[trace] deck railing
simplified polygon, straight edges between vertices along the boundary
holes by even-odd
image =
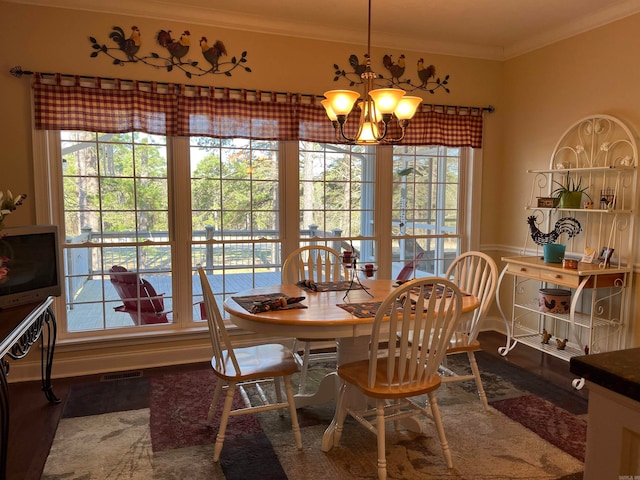
[[[89,227],[84,227],[79,236],[67,238],[64,253],[66,280],[67,303],[72,305],[77,294],[89,280],[102,280],[112,265],[120,265],[130,268],[135,267],[140,274],[170,274],[171,269],[168,232],[156,231],[145,236],[135,232],[95,232]],[[193,265],[202,264],[209,273],[217,267],[224,266],[225,270],[256,268],[274,270],[281,267],[281,244],[278,230],[249,231],[245,230],[229,230],[221,231],[207,225],[203,230],[192,232],[193,243],[191,253]],[[332,247],[339,250],[349,247],[349,243],[339,239],[343,230],[337,228],[329,232],[320,231],[316,225],[310,225],[309,229],[301,230],[301,236],[306,242],[315,238],[324,243],[326,238],[337,238],[332,242]]]

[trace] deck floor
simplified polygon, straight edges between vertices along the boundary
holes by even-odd
[[[76,296],[74,303],[67,306],[67,332],[73,332],[99,330],[134,326],[134,322],[128,313],[118,312],[113,309],[123,303],[109,280],[90,280],[85,283]],[[281,272],[242,273],[221,275],[207,275],[214,293],[225,291],[231,294],[240,291],[260,286],[279,285],[281,281]],[[144,277],[151,283],[158,294],[163,294],[165,311],[172,311],[172,278],[167,276]],[[198,277],[194,275],[192,290],[195,302],[201,294],[201,285]],[[199,319],[201,314],[197,305],[193,308],[193,318]],[[216,299],[222,304],[222,296]],[[102,298],[107,299],[103,304]]]

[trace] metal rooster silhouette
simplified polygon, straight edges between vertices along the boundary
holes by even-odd
[[[206,37],[202,36],[200,41],[201,53],[210,66],[201,66],[199,61],[188,58],[190,50],[190,39],[191,33],[185,29],[179,38],[173,38],[171,30],[160,29],[155,36],[156,43],[166,51],[166,56],[153,52],[146,55],[140,53],[142,43],[140,29],[136,26],[132,26],[130,36],[126,34],[123,28],[115,25],[108,37],[118,45],[114,47],[102,44],[93,36],[89,37],[93,51],[89,56],[94,59],[100,55],[105,55],[111,58],[113,65],[123,66],[128,63],[140,63],[170,72],[175,69],[183,71],[188,78],[210,74],[223,74],[231,77],[231,72],[236,69],[242,69],[247,72],[251,72],[251,68],[244,65],[247,61],[247,52],[243,51],[240,57],[232,56],[228,61],[220,62],[220,57],[227,54],[226,48],[220,40],[216,40],[212,46],[208,46]]]
[[[569,239],[581,232],[581,225],[575,218],[567,217],[560,218],[555,224],[555,229],[548,233],[541,232],[536,224],[536,217],[533,215],[528,217],[527,221],[530,230],[531,236],[535,244],[542,245],[556,242],[560,235],[566,233]]]

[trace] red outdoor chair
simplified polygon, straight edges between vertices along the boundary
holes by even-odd
[[[401,270],[395,280],[403,281],[407,281],[410,277],[417,266],[419,261],[424,257],[425,251],[418,253],[415,259],[407,262]]]
[[[141,278],[134,272],[129,272],[126,268],[117,265],[110,268],[110,280],[115,289],[123,302],[124,304],[113,308],[119,312],[129,313],[135,325],[166,323],[171,321],[168,316],[168,312],[164,311],[164,305],[163,294],[158,294],[150,283],[146,280]]]

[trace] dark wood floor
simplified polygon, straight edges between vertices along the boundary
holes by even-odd
[[[100,380],[101,375],[53,380],[54,393],[63,401],[56,405],[49,404],[41,390],[40,382],[28,382],[9,384],[10,418],[7,476],[8,480],[39,480],[70,386],[76,383],[83,383]],[[571,381],[574,377],[569,370],[569,365],[566,361],[547,355],[523,345],[519,345],[503,360],[514,364],[546,379],[551,383],[571,389]],[[484,351],[499,357],[498,347],[504,346],[505,336],[495,332],[482,332],[479,337]],[[167,367],[155,370],[175,372],[195,368],[201,368],[202,364]],[[578,393],[587,397],[587,392],[584,388]]]

